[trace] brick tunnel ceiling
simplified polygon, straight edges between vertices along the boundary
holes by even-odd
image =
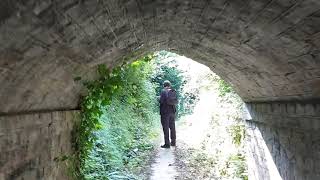
[[[11,112],[32,110],[73,108],[77,106],[81,87],[80,83],[74,81],[74,77],[80,76],[87,78],[93,77],[93,69],[97,64],[104,63],[111,67],[123,60],[149,52],[160,50],[168,50],[191,58],[206,65],[223,78],[230,82],[239,95],[247,102],[255,101],[288,100],[296,99],[301,100],[320,97],[320,0],[209,0],[204,1],[172,0],[168,1],[126,0],[103,1],[91,0],[49,0],[10,1],[0,1],[0,102],[0,112]]]

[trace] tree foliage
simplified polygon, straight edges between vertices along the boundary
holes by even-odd
[[[156,91],[159,95],[163,87],[163,83],[165,80],[169,80],[172,84],[172,88],[176,90],[178,99],[179,99],[179,103],[177,107],[178,109],[178,116],[180,117],[184,115],[192,113],[194,106],[198,100],[198,92],[192,91],[187,91],[185,90],[185,86],[187,82],[189,77],[187,77],[183,71],[178,68],[178,63],[174,60],[167,62],[161,61],[164,59],[172,57],[176,57],[178,55],[165,51],[160,51],[155,57],[154,61],[155,65],[155,70],[152,76],[152,81],[156,86]]]

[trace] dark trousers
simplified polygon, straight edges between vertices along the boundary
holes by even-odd
[[[170,130],[170,135],[171,141],[172,143],[176,143],[176,138],[175,121],[175,114],[164,114],[166,115],[161,115],[161,123],[163,128],[164,138],[165,144],[169,145],[170,144],[169,137],[169,128]]]

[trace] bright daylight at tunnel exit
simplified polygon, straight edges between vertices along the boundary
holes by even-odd
[[[97,180],[219,180],[320,180],[320,1],[316,0],[96,0],[1,0],[0,5],[0,180],[70,180],[74,179]]]

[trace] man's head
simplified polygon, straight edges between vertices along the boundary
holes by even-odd
[[[171,87],[171,82],[167,80],[166,79],[163,83],[163,85],[166,89],[167,88]]]

